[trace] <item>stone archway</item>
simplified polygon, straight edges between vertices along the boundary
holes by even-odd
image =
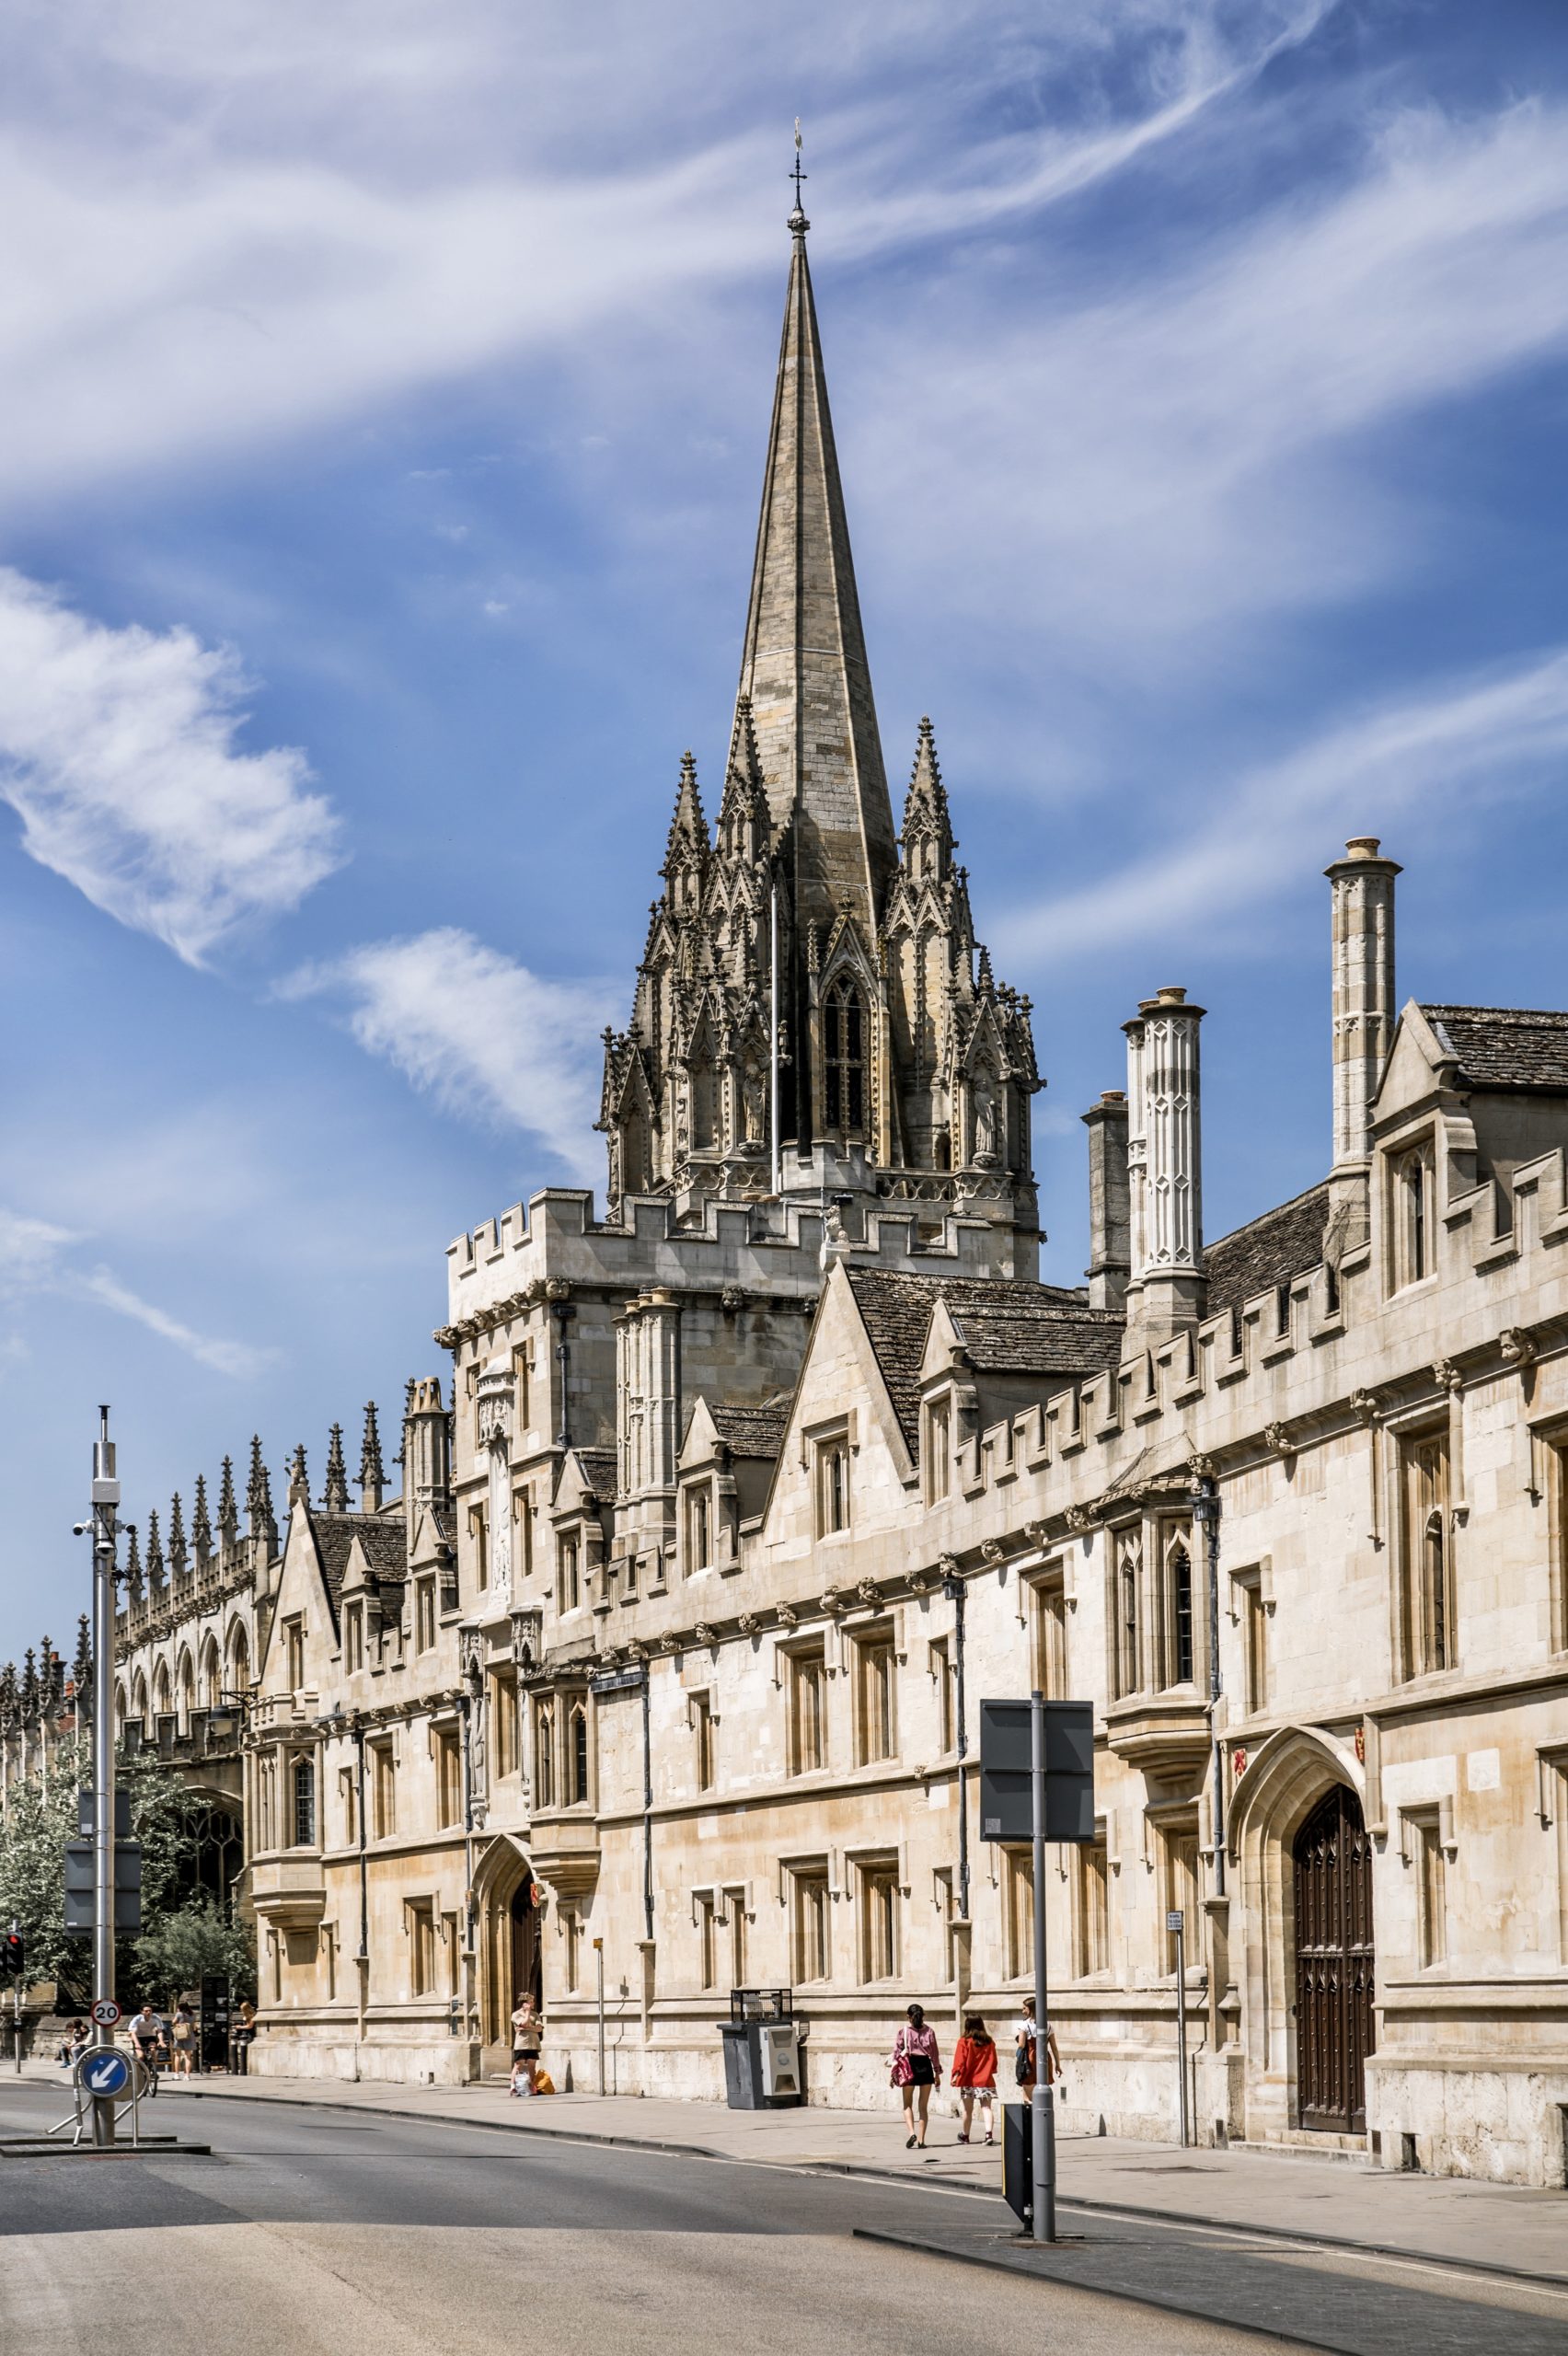
[[[1352,1749],[1318,1729],[1286,1727],[1262,1745],[1235,1785],[1227,1840],[1240,1916],[1230,1924],[1233,1970],[1241,1999],[1242,2104],[1245,2134],[1251,2140],[1291,2134],[1300,2123],[1299,2099],[1297,1911],[1296,1842],[1311,1816],[1337,1788],[1346,1792],[1358,1823],[1363,1823],[1364,1774]]]
[[[539,1910],[533,1893],[536,1888],[531,1860],[513,1837],[502,1832],[490,1842],[475,1872],[473,1889],[478,1928],[479,1979],[478,2004],[482,2073],[509,2070],[511,2051],[510,2018],[519,1992],[528,1987],[540,1993]]]

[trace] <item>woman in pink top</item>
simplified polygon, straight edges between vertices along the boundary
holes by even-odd
[[[941,2067],[935,2031],[925,2026],[923,2009],[917,2003],[907,2006],[907,2026],[897,2031],[893,2055],[891,2083],[901,2090],[907,2149],[926,2146],[928,2108],[933,2087],[940,2082]],[[918,2130],[916,2123],[917,2096],[918,2099]]]

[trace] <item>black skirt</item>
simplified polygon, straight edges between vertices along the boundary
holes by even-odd
[[[928,2056],[917,2054],[908,2056],[911,2073],[910,2084],[917,2085],[928,2085],[934,2084],[935,2074],[933,2063]]]

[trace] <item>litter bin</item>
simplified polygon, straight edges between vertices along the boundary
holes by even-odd
[[[730,2021],[719,2025],[723,2044],[727,2104],[730,2108],[746,2109],[794,2107],[802,2103],[799,2025],[793,2017],[791,1990],[733,1990]]]

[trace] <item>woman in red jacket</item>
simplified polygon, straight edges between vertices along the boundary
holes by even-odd
[[[973,2014],[965,2017],[964,2033],[954,2050],[950,2085],[963,2098],[963,2124],[957,2142],[969,2143],[974,2106],[978,2103],[983,2116],[986,2144],[994,2143],[993,2108],[996,2093],[997,2056],[996,2043],[987,2031],[982,2016]]]

